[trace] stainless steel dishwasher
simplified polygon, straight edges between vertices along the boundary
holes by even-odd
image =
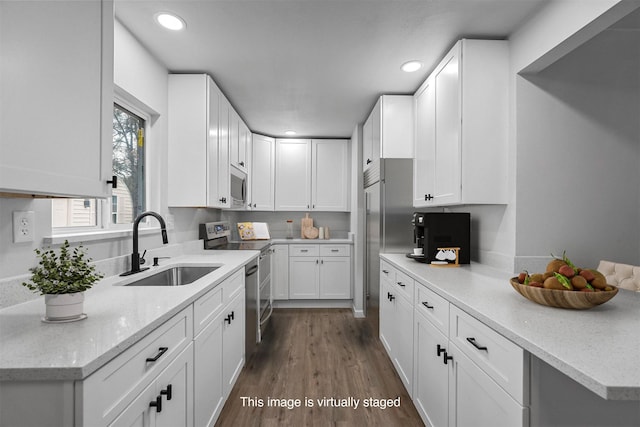
[[[245,281],[246,315],[245,348],[245,354],[246,358],[249,358],[256,348],[259,337],[258,336],[258,320],[257,316],[258,308],[258,260],[255,259],[245,266]]]

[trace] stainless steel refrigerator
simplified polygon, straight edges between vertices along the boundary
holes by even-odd
[[[411,221],[414,209],[412,205],[413,197],[412,191],[413,183],[413,159],[381,159],[374,162],[364,174],[364,184],[366,213],[365,270],[365,312],[370,308],[377,309],[379,305],[380,290],[379,275],[380,262],[379,253],[407,253],[411,251],[413,246],[413,228]]]

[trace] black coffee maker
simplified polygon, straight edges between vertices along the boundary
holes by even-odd
[[[443,251],[439,248],[460,248],[456,251],[459,264],[470,264],[470,213],[455,213],[433,212],[426,213],[414,212],[412,222],[414,229],[414,242],[416,248],[422,248],[422,254],[408,254],[407,256],[421,262],[435,264],[454,261],[450,256],[454,251]]]

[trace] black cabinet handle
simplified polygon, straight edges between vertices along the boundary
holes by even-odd
[[[225,318],[225,322],[231,324],[231,321],[234,320],[234,311],[233,311]]]
[[[116,189],[117,187],[118,181],[118,177],[115,175],[113,175],[111,179],[106,181],[107,184],[111,184],[112,189]]]
[[[395,299],[395,296],[392,294],[391,293],[389,298],[391,302],[392,301]]]
[[[170,384],[168,384],[166,388],[167,389],[161,390],[160,394],[162,395],[166,395],[167,402],[168,401],[172,399],[172,385]]]
[[[446,351],[445,348],[441,347],[442,346],[438,344],[437,347],[437,356],[439,357],[442,353]]]
[[[481,350],[488,351],[487,347],[483,346],[481,346],[476,342],[474,337],[467,337],[466,340],[473,345],[476,349]]]
[[[160,347],[158,352],[154,357],[146,359],[146,362],[155,362],[164,354],[168,351],[168,347]]]
[[[433,199],[434,197],[430,194],[426,194],[425,197],[425,201],[429,201]]]
[[[373,162],[372,161],[371,159],[367,159],[366,163],[367,165]]]
[[[387,270],[383,270],[381,271],[385,274],[389,274],[389,271]]]
[[[425,302],[422,302],[422,306],[423,304],[426,308],[430,309],[433,309],[434,307],[435,306],[430,306],[427,301],[423,301]]]
[[[161,395],[158,395],[155,400],[156,401],[151,401],[149,404],[150,407],[154,407],[156,408],[156,412],[159,413],[162,411],[162,399]]]
[[[401,282],[397,282],[398,285],[402,287],[403,287],[407,286]]]
[[[445,350],[444,352],[443,359],[443,361],[445,365],[448,364],[448,360],[453,360],[453,357],[449,355],[448,354]]]
[[[244,161],[240,161],[239,164],[240,166],[244,167],[245,165]]]

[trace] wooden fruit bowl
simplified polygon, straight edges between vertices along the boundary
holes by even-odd
[[[619,288],[609,285],[614,289],[610,291],[590,292],[548,289],[541,288],[520,284],[517,278],[511,278],[510,282],[513,288],[524,297],[538,304],[554,307],[576,309],[587,309],[607,302],[617,294]]]

